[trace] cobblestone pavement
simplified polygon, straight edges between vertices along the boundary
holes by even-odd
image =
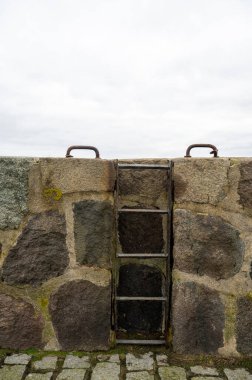
[[[201,365],[176,365],[170,364],[167,355],[158,353],[148,352],[149,353],[137,354],[130,353],[122,354],[94,354],[79,356],[70,354],[63,356],[46,355],[39,359],[35,356],[24,354],[11,354],[1,357],[0,380],[225,380],[252,380],[252,371],[245,368],[226,368],[225,366],[217,367],[205,367]]]

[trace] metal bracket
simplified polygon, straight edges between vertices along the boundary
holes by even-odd
[[[209,153],[212,154],[213,154],[214,158],[218,158],[218,150],[214,145],[210,144],[193,144],[189,146],[186,151],[186,155],[183,157],[189,158],[191,157],[190,153],[191,149],[196,148],[202,147],[203,148],[208,147],[206,148],[210,148],[213,150]]]
[[[100,154],[97,148],[92,146],[74,145],[75,146],[70,146],[67,150],[66,154],[66,158],[69,158],[74,157],[69,153],[73,150],[76,149],[93,150],[95,152],[96,156],[96,158],[100,158]]]

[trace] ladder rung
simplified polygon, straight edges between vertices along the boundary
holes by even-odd
[[[133,297],[121,296],[117,296],[114,298],[118,301],[167,301],[167,297],[139,297],[137,296]]]
[[[166,344],[166,341],[164,340],[141,340],[123,339],[116,339],[116,343],[121,344],[132,344],[149,345],[161,345]]]
[[[165,214],[169,214],[170,212],[169,210],[155,209],[130,209],[126,208],[124,209],[118,209],[118,212],[123,213],[154,213]]]
[[[166,165],[144,164],[118,164],[118,168],[123,169],[158,169],[169,170],[170,168],[171,167]]]
[[[159,253],[147,254],[149,253],[117,253],[117,258],[167,258],[168,256],[167,254]]]

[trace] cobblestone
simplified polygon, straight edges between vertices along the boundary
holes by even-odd
[[[86,369],[90,367],[90,360],[88,356],[84,356],[80,358],[80,357],[72,355],[67,355],[65,359],[63,364],[63,368],[72,369]]]
[[[205,367],[201,366],[195,366],[190,368],[193,374],[200,375],[217,376],[219,375],[218,371],[214,368]]]
[[[126,357],[126,366],[129,371],[148,370],[152,370],[154,365],[153,354],[149,352],[143,355],[136,356],[132,354],[127,354]]]
[[[46,370],[51,371],[55,370],[57,362],[57,357],[53,356],[46,356],[48,357],[43,357],[41,360],[33,362],[32,364],[32,368],[35,370]]]
[[[132,351],[125,354],[118,355],[118,353],[108,354],[93,353],[90,355],[86,354],[81,357],[71,353],[63,355],[59,358],[56,354],[47,355],[40,359],[36,359],[36,353],[32,355],[14,353],[9,355],[1,355],[0,380],[158,380],[252,380],[252,369],[251,371],[252,358],[247,360],[247,366],[251,368],[239,368],[238,364],[236,368],[225,368],[223,371],[223,364],[219,363],[219,368],[210,366],[206,367],[199,364],[189,366],[187,361],[184,366],[180,359],[180,365],[171,361],[171,356],[164,353],[146,352],[148,353],[136,353]]]
[[[26,354],[13,354],[11,355],[6,357],[4,361],[5,364],[11,364],[22,365],[26,365],[30,362],[31,358],[31,356]]]

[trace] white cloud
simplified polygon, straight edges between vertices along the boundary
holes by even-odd
[[[252,126],[252,23],[252,2],[245,0],[179,0],[175,2],[168,0],[53,0],[26,0],[22,1],[0,0],[0,129],[1,135],[0,154],[14,155],[58,155],[63,156],[68,145],[75,144],[97,145],[104,157],[158,157],[183,156],[187,145],[196,142],[208,142],[218,145],[221,155],[251,155]]]

